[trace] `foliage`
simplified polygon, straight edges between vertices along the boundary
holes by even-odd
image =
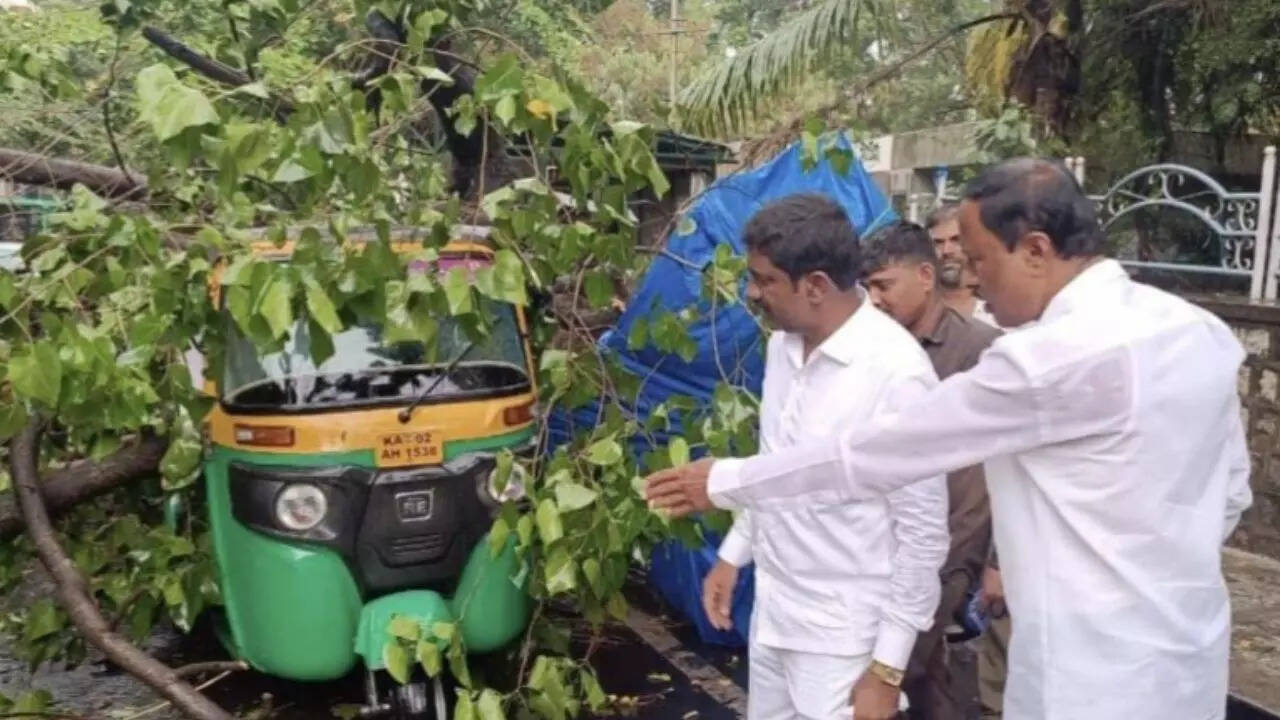
[[[356,322],[380,324],[390,336],[431,339],[439,317],[453,314],[472,334],[485,332],[482,298],[522,304],[567,276],[587,287],[585,312],[609,304],[606,279],[643,271],[628,200],[641,190],[664,194],[668,185],[652,154],[653,131],[643,124],[612,119],[610,108],[580,83],[540,73],[513,54],[490,55],[470,94],[455,103],[449,121],[461,130],[490,126],[498,137],[523,137],[537,160],[532,174],[468,204],[447,189],[444,168],[451,160],[387,130],[409,120],[440,73],[427,42],[440,30],[465,38],[486,9],[484,2],[411,0],[376,5],[413,28],[388,74],[376,82],[380,103],[376,111],[345,69],[359,65],[363,44],[346,40],[352,18],[363,17],[374,3],[356,0],[331,15],[285,0],[238,5],[206,2],[177,6],[115,0],[104,16],[126,46],[138,48],[138,66],[114,90],[131,163],[149,179],[147,206],[115,206],[78,186],[46,234],[27,242],[24,273],[0,272],[0,439],[8,439],[32,417],[48,421],[40,462],[46,473],[79,458],[101,458],[140,432],[156,432],[171,442],[157,476],[74,512],[57,527],[104,614],[137,639],[166,619],[185,630],[202,609],[219,601],[205,533],[199,522],[200,425],[212,402],[195,387],[183,354],[197,345],[205,355],[209,377],[219,377],[231,333],[245,336],[262,352],[276,350],[302,327],[317,360],[333,352],[332,335]],[[492,528],[496,543],[513,537],[535,600],[573,609],[594,628],[627,614],[621,590],[628,569],[654,541],[672,534],[698,543],[699,527],[652,514],[637,491],[642,468],[655,469],[708,450],[723,454],[752,448],[754,404],[743,392],[722,386],[708,409],[678,397],[641,419],[631,409],[641,384],[588,342],[551,350],[546,340],[575,320],[531,307],[541,405],[573,407],[603,397],[595,427],[516,471],[529,475],[529,505],[507,504]],[[531,661],[508,690],[471,682],[457,634],[444,627],[399,629],[407,657],[433,672],[447,662],[461,682],[458,717],[536,716],[556,719],[601,704],[602,690],[587,666],[570,658],[564,632],[542,612],[522,651]],[[199,45],[242,67],[253,67],[258,81],[237,91],[214,85],[139,44],[138,27],[168,21],[192,23]],[[48,601],[12,607],[4,623],[28,661],[80,660],[86,652],[60,610]],[[482,214],[490,223],[497,262],[474,279],[407,277],[407,263],[432,257],[463,222],[475,222]],[[694,348],[684,328],[696,311],[654,313],[629,340],[687,356]],[[707,307],[737,301],[741,266],[726,254],[708,268]],[[0,551],[0,579],[11,598],[31,557],[24,542]],[[255,256],[250,246],[263,239],[295,242],[292,260],[284,265]],[[163,526],[162,503],[175,492],[188,498],[192,517],[172,530]],[[45,88],[83,81],[69,65],[56,63],[46,78],[22,77]],[[393,229],[415,227],[421,248],[406,256],[389,250]],[[214,306],[207,287],[220,267],[226,311]],[[30,102],[23,89],[6,86],[5,101]],[[285,123],[274,117],[279,98],[294,108]],[[325,41],[289,39],[299,26]],[[69,92],[68,99],[93,106],[93,94]],[[268,56],[282,42],[293,61]],[[552,166],[566,196],[554,193]],[[232,41],[211,39],[222,25]]]
[[[806,73],[840,53],[856,56],[866,51],[873,38],[866,27],[888,11],[876,0],[825,0],[788,19],[784,25],[730,58],[712,67],[684,90],[679,100],[683,113],[695,127],[713,129],[741,127],[768,100],[785,88],[798,82]]]

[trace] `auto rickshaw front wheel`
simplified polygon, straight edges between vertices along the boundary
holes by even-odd
[[[444,673],[428,679],[421,671],[416,672],[411,682],[402,685],[387,678],[392,689],[385,695],[378,690],[378,675],[386,675],[367,670],[366,683],[367,705],[360,710],[361,718],[390,718],[394,720],[450,720],[450,706]]]

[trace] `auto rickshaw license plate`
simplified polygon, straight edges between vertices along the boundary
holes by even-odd
[[[377,464],[381,467],[394,467],[438,463],[442,461],[443,454],[438,434],[432,431],[405,431],[379,435],[377,448]]]

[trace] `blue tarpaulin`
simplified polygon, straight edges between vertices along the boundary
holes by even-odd
[[[657,255],[615,327],[600,338],[602,349],[616,357],[626,370],[644,379],[634,411],[642,419],[674,394],[709,403],[715,386],[722,378],[759,394],[763,371],[763,340],[757,323],[741,305],[717,308],[713,324],[710,309],[702,299],[702,271],[711,264],[717,247],[725,243],[738,255],[745,253],[742,232],[747,222],[763,205],[794,193],[819,191],[844,207],[860,235],[897,218],[893,210],[855,156],[843,174],[830,159],[823,159],[808,171],[803,168],[801,145],[795,144],[764,166],[721,179],[706,191],[678,225],[665,246],[669,255]],[[719,633],[710,627],[701,609],[700,594],[702,579],[715,561],[714,545],[692,550],[672,541],[654,551],[650,579],[667,601],[693,621],[704,641],[730,645],[744,644],[751,603],[751,572],[743,572],[734,607],[735,633]],[[698,318],[688,330],[698,349],[690,362],[659,350],[651,344],[634,351],[627,347],[633,325],[657,308],[677,312],[691,306],[699,307]],[[568,441],[575,430],[588,430],[596,424],[597,408],[593,405],[570,412],[559,408],[551,414],[549,429],[553,446]],[[834,146],[851,151],[848,139],[839,135]],[[655,439],[664,444],[668,438],[660,435]]]

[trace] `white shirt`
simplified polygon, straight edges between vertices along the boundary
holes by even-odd
[[[916,407],[869,428],[849,429],[840,438],[765,457],[716,463],[711,474],[711,495],[720,505],[783,506],[797,502],[850,500],[893,491],[910,480],[986,460],[996,539],[1013,626],[1005,707],[1008,720],[1201,720],[1224,717],[1231,610],[1220,567],[1220,547],[1250,502],[1249,469],[1236,384],[1243,351],[1229,329],[1214,316],[1170,294],[1132,282],[1118,263],[1104,260],[1085,270],[1054,297],[1036,324],[997,339],[973,370],[947,378]]]
[[[985,300],[977,299],[971,317],[987,324],[994,328],[1001,328],[1000,325],[986,307]]]
[[[938,572],[949,550],[947,491],[944,476],[938,475],[887,495],[829,504],[816,503],[791,511],[743,511],[719,549],[720,557],[735,566],[756,563],[756,591],[751,633],[753,644],[825,655],[868,656],[904,670],[918,632],[929,629],[940,595]],[[802,338],[797,334],[774,332],[768,344],[761,404],[760,445],[764,453],[820,438],[833,438],[849,428],[865,426],[874,416],[887,416],[925,394],[937,381],[932,366],[915,337],[865,300],[848,320],[804,360]]]

